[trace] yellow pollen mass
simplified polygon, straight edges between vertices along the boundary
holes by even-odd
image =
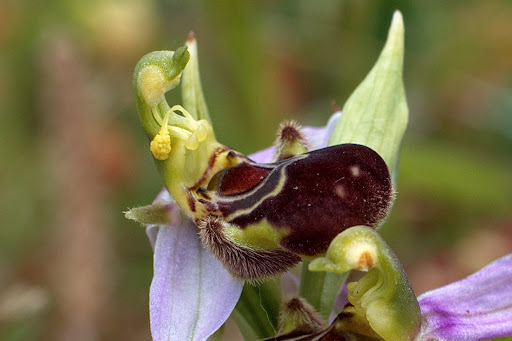
[[[171,150],[171,142],[169,133],[165,125],[154,138],[150,144],[150,149],[154,157],[159,160],[166,160],[168,157]]]

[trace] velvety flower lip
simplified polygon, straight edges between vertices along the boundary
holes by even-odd
[[[217,330],[227,319],[236,305],[242,291],[243,283],[232,278],[217,259],[203,247],[197,235],[197,228],[188,218],[182,218],[178,207],[173,201],[168,192],[164,189],[159,194],[155,200],[165,202],[169,208],[173,223],[169,225],[148,225],[146,232],[154,250],[154,276],[150,290],[150,309],[151,331],[154,341],[183,340],[205,340]]]
[[[203,247],[198,236],[198,229],[192,221],[182,215],[178,206],[164,187],[153,201],[166,204],[172,223],[168,225],[147,225],[146,233],[154,252],[154,275],[150,290],[150,315],[152,336],[155,341],[168,340],[205,340],[223,324],[232,312],[241,294],[243,283],[231,277],[220,262],[208,251]],[[302,129],[313,149],[326,147],[328,139],[342,114],[338,112],[331,116],[325,127],[303,127]],[[271,162],[274,154],[274,146],[248,156],[259,163]]]
[[[415,340],[479,340],[512,335],[512,253],[495,261],[472,275],[459,281],[423,294],[418,298],[423,320],[421,331]]]

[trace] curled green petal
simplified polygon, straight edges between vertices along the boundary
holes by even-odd
[[[365,145],[377,151],[384,159],[392,172],[395,168],[400,145],[408,120],[408,111],[402,78],[402,73],[404,49],[404,28],[401,12],[395,11],[386,43],[375,65],[363,81],[351,95],[342,109],[343,114],[329,140],[329,145],[345,143],[355,143]]]
[[[418,303],[404,270],[393,252],[375,230],[365,226],[355,226],[340,233],[331,243],[325,257],[317,258],[309,264],[309,271],[327,271],[341,273],[351,270],[370,271],[357,282],[348,283],[349,293],[348,297],[350,302],[354,307],[350,307],[353,319],[359,323],[348,320],[344,326],[345,330],[371,336],[376,333],[385,340],[409,340],[418,332],[420,325],[420,312]],[[367,321],[367,330],[362,326],[361,321]],[[357,325],[357,330],[352,329]]]

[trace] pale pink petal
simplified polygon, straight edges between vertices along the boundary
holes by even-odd
[[[205,340],[219,328],[231,314],[241,294],[243,283],[232,278],[217,259],[203,247],[197,235],[198,229],[190,220],[184,218],[180,220],[172,220],[179,222],[178,226],[164,225],[153,225],[147,227],[147,233],[154,246],[154,275],[150,290],[150,314],[151,330],[154,341],[184,340],[199,341]],[[156,200],[163,200],[168,202],[173,210],[172,201],[166,191],[160,193]]]
[[[512,253],[490,264],[478,272],[466,278],[443,287],[423,294],[418,298],[423,319],[422,329],[416,340],[479,340],[512,335]]]

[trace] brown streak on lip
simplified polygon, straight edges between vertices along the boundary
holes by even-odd
[[[213,203],[203,199],[199,199],[198,201],[206,208],[208,212],[213,213],[216,211],[216,208],[214,204]]]
[[[196,191],[200,188],[202,184],[209,175],[211,169],[212,169],[219,154],[227,150],[231,150],[229,148],[224,146],[225,147],[220,147],[216,149],[210,157],[208,161],[208,165],[205,171],[201,177],[199,179],[193,186],[188,188],[191,191]]]
[[[195,192],[198,194],[203,197],[203,198],[207,200],[211,200],[210,192],[207,190],[201,187]]]
[[[196,211],[195,204],[196,200],[190,191],[187,191],[187,196],[188,204],[190,208],[191,211],[194,212]]]
[[[366,251],[362,253],[361,252],[358,263],[358,269],[362,270],[366,270],[371,268],[373,265],[373,259],[370,253]]]
[[[202,186],[206,179],[211,176],[211,172],[219,155],[224,152],[228,150],[228,158],[232,159],[237,156],[246,158],[243,155],[236,152],[225,146],[221,146],[214,150],[214,151],[208,160],[208,164],[206,169],[203,174],[195,184],[191,187],[187,188],[188,204],[190,208],[191,212],[196,212],[196,202],[198,202],[204,206],[210,212],[215,212],[216,210],[215,205],[206,200],[211,200],[211,197],[207,193]],[[200,193],[204,199],[198,199],[191,193],[200,192],[205,191],[202,193]]]

